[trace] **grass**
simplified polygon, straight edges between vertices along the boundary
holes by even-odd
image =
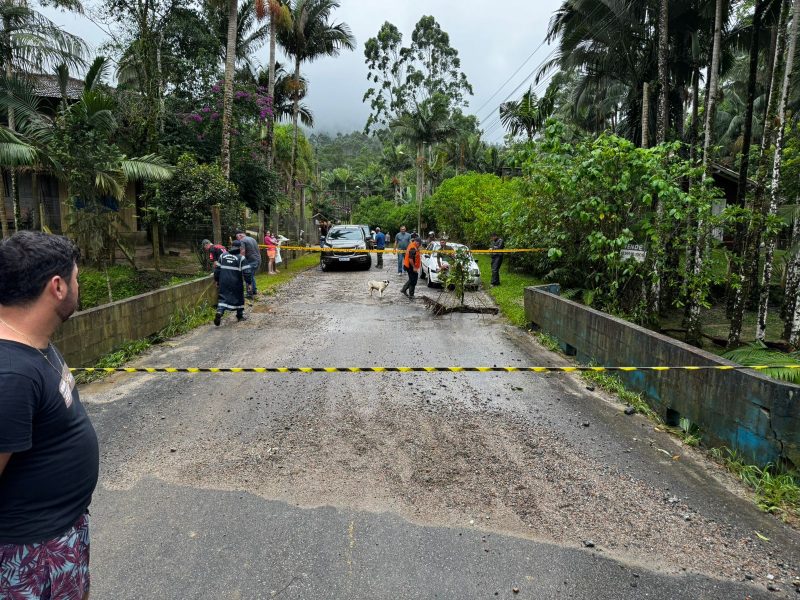
[[[111,287],[111,301],[117,301],[154,290],[161,287],[175,285],[196,278],[198,275],[178,275],[148,271],[137,270],[128,265],[114,265],[105,270],[89,267],[81,267],[79,271],[80,299],[80,309],[84,310],[110,302],[108,288]]]
[[[509,269],[506,260],[501,267],[500,276],[501,286],[491,287],[491,260],[489,255],[482,254],[475,257],[481,272],[483,284],[498,305],[501,311],[513,325],[523,327],[527,324],[524,309],[524,288],[533,285],[540,285],[544,282],[540,279],[529,274],[519,273]]]
[[[778,468],[771,463],[762,468],[747,463],[739,453],[728,448],[714,448],[710,452],[713,458],[723,465],[756,493],[756,502],[761,509],[772,514],[776,514],[785,521],[797,524],[800,517],[800,476],[795,472],[786,471]]]

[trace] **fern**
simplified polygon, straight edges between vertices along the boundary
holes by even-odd
[[[744,366],[768,365],[776,367],[764,369],[762,372],[771,377],[784,381],[800,384],[800,358],[796,353],[790,354],[768,349],[763,343],[757,342],[725,353],[723,357]],[[797,368],[780,368],[788,365],[799,367]]]

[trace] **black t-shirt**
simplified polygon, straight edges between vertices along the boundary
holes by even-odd
[[[12,453],[0,479],[0,543],[24,544],[41,542],[62,535],[87,510],[98,479],[99,453],[96,433],[80,401],[74,380],[67,370],[62,378],[57,369],[66,368],[63,359],[52,345],[45,353],[54,367],[35,348],[12,341],[0,340],[0,453]]]

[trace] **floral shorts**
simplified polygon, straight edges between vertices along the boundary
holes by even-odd
[[[0,598],[19,600],[81,600],[89,590],[90,585],[89,566],[89,522],[88,513],[80,517],[73,527],[59,537],[44,542],[31,544],[0,544]]]

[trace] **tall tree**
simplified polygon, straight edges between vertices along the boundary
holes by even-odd
[[[436,95],[442,95],[450,112],[466,106],[466,97],[473,94],[472,88],[463,72],[457,50],[451,46],[449,36],[432,16],[423,16],[416,24],[411,36],[411,43],[407,46],[402,45],[403,37],[396,26],[388,22],[384,23],[377,36],[368,40],[365,45],[365,61],[369,70],[367,78],[372,86],[366,91],[363,100],[370,102],[371,112],[364,130],[373,132],[383,128],[405,111],[409,111]]]
[[[772,61],[771,76],[762,138],[751,214],[746,233],[743,254],[736,278],[736,286],[727,345],[734,347],[739,344],[746,306],[750,291],[759,284],[758,266],[760,254],[760,244],[763,239],[771,208],[765,193],[767,178],[769,174],[769,158],[776,131],[775,125],[779,108],[779,89],[785,63],[786,27],[789,11],[789,5],[782,1],[774,51],[775,55]]]
[[[397,137],[413,145],[416,149],[416,196],[418,207],[418,220],[417,231],[421,231],[421,213],[425,187],[425,150],[428,145],[444,140],[453,133],[454,129],[450,116],[448,105],[448,99],[443,95],[436,95],[415,105],[414,109],[405,111],[391,123],[391,128]]]
[[[299,88],[301,80],[301,65],[328,56],[337,56],[343,50],[351,50],[355,48],[355,39],[346,23],[330,23],[333,11],[341,6],[337,0],[296,0],[291,6],[291,22],[290,26],[278,32],[278,39],[285,50],[294,59],[295,67],[294,75],[295,81],[293,119],[294,130],[289,184],[291,193],[294,198],[297,149],[299,104],[301,93]]]
[[[221,143],[221,166],[224,177],[229,181],[231,169],[231,157],[230,146],[233,97],[234,74],[236,59],[238,0],[227,0],[228,14],[228,22],[223,99],[223,107]],[[219,206],[212,208],[212,224],[214,240],[220,242],[222,238]]]
[[[703,180],[709,175],[713,137],[713,125],[716,111],[719,88],[723,19],[725,0],[715,0],[714,32],[712,38],[711,60],[708,70],[708,90],[706,102],[705,127],[702,158]],[[709,225],[705,219],[699,218],[696,224],[696,232],[693,238],[694,246],[692,254],[691,266],[694,276],[698,277],[703,268],[708,250]],[[691,297],[687,307],[687,339],[695,343],[699,343],[701,331],[700,312],[701,307],[696,298]]]
[[[793,0],[793,12],[783,66],[782,86],[778,103],[776,124],[775,122],[776,135],[770,187],[770,204],[768,214],[775,215],[778,209],[781,184],[781,172],[786,124],[786,117],[787,107],[792,81],[795,53],[797,45],[798,25],[800,18],[800,0]],[[759,302],[758,317],[755,336],[757,340],[763,341],[765,337],[769,298],[769,288],[771,279],[774,253],[776,242],[776,233],[770,232],[766,237],[765,260]],[[790,334],[790,340],[793,336],[796,343],[800,337],[800,321],[798,327],[794,328]]]
[[[670,112],[669,99],[670,94],[669,81],[669,0],[660,0],[658,46],[658,68],[659,90],[659,100],[657,120],[656,143],[660,144],[665,142],[669,125],[669,116]]]
[[[543,126],[546,120],[553,113],[554,101],[552,95],[546,95],[539,100],[531,87],[525,92],[520,100],[506,102],[500,105],[499,110],[500,121],[513,137],[525,132],[527,139],[530,143],[534,136]]]

